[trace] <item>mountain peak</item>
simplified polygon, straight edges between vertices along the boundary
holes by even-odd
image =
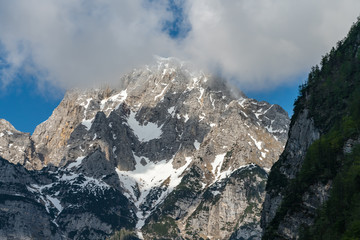
[[[97,189],[92,192],[113,190],[125,198],[134,216],[128,216],[135,221],[137,229],[146,228],[151,219],[164,210],[162,215],[173,218],[181,217],[183,222],[191,216],[189,209],[196,208],[207,191],[221,195],[230,180],[247,172],[256,179],[266,179],[266,172],[255,169],[260,168],[269,169],[281,153],[286,140],[289,121],[287,113],[278,106],[248,98],[243,93],[233,94],[231,89],[222,79],[194,70],[186,63],[173,58],[159,58],[157,64],[134,70],[121,78],[119,87],[69,91],[48,120],[38,126],[26,144],[33,158],[25,158],[27,163],[37,163],[33,165],[24,165],[30,169],[37,169],[51,179],[56,179],[52,185],[47,182],[29,186],[30,191],[51,200],[47,204],[55,206],[55,224],[61,224],[57,216],[61,216],[65,209],[69,209],[71,205],[64,196],[56,193],[55,189],[61,188],[63,184],[77,187],[77,181],[85,181],[84,189]],[[171,211],[165,214],[164,204],[183,187],[193,180],[197,190],[189,207],[181,206],[182,213]],[[11,162],[18,153],[14,152],[6,158]],[[228,237],[231,232],[227,230],[223,233]],[[251,178],[246,178],[246,182],[251,182]],[[216,234],[210,231],[206,235]],[[98,188],[93,184],[105,187]]]

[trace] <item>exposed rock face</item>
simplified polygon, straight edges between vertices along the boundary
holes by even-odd
[[[281,153],[287,138],[289,120],[286,112],[278,106],[250,99],[240,92],[233,91],[220,80],[193,70],[189,66],[174,59],[160,59],[158,65],[136,70],[122,78],[120,89],[102,89],[68,92],[63,100],[47,121],[38,126],[32,136],[20,134],[33,157],[25,158],[21,152],[12,151],[2,157],[13,163],[20,163],[28,169],[38,169],[33,173],[44,177],[41,181],[26,184],[26,189],[33,194],[32,199],[42,205],[55,227],[55,232],[72,239],[98,239],[112,234],[114,230],[122,228],[143,230],[143,238],[152,240],[154,236],[161,238],[182,238],[196,236],[206,236],[211,239],[240,239],[245,236],[257,239],[261,235],[258,220],[267,174],[262,168],[269,169]],[[6,149],[11,139],[7,136],[0,145]],[[163,223],[172,225],[168,230],[159,232]],[[10,127],[6,125],[4,136]]]
[[[191,235],[207,237],[211,236],[215,239],[228,239],[232,234],[232,239],[258,239],[261,233],[261,229],[259,224],[260,220],[261,204],[264,199],[264,193],[267,176],[266,172],[259,167],[251,166],[236,170],[230,177],[216,183],[211,186],[204,192],[200,203],[194,212],[187,218],[185,229],[189,238],[194,237]],[[238,229],[235,234],[234,229]]]
[[[67,94],[62,101],[59,106],[55,109],[53,113],[48,120],[39,125],[35,130],[31,138],[35,143],[35,151],[41,153],[44,157],[44,167],[48,164],[59,166],[61,161],[64,157],[64,153],[67,149],[68,141],[72,132],[73,132],[75,127],[80,124],[84,110],[75,100],[76,100],[75,96],[71,97]]]
[[[14,165],[1,158],[0,163],[0,187],[0,234],[1,238],[15,239],[101,239],[112,233],[113,229],[121,227],[131,228],[135,226],[136,218],[132,210],[133,206],[121,192],[109,186],[101,180],[95,179],[78,172],[70,165],[64,169],[59,169],[55,172],[50,169],[45,169],[41,171],[28,171],[19,165]]]
[[[304,109],[298,116],[289,132],[289,138],[284,151],[281,155],[279,161],[274,164],[267,187],[266,196],[263,205],[261,221],[261,228],[271,231],[268,227],[277,214],[286,194],[290,194],[287,191],[290,185],[290,181],[296,177],[302,166],[308,149],[311,144],[320,137],[320,132],[314,125],[313,119],[308,117],[308,110]],[[323,183],[317,182],[310,186],[308,190],[303,194],[301,203],[296,212],[288,212],[281,219],[276,231],[279,239],[297,239],[299,236],[299,229],[303,226],[310,226],[313,222],[318,208],[328,199],[331,186],[331,181]]]
[[[27,189],[27,185],[33,184],[37,183],[36,179],[25,169],[21,166],[16,166],[1,158],[0,159],[0,211],[0,234],[1,238],[10,239],[45,239],[50,237],[56,239],[65,239],[56,231],[56,227],[52,221],[51,217],[45,209],[44,205],[38,202],[32,192]]]
[[[33,141],[31,141],[29,133],[23,133],[16,130],[10,123],[3,119],[0,119],[0,156],[6,159],[10,159],[15,164],[20,164],[24,166],[29,169],[40,169],[43,165],[42,161],[43,161],[42,155],[35,152],[34,149]]]
[[[229,177],[215,183],[203,191],[199,179],[195,177],[202,173],[198,167],[192,167],[189,173],[185,175],[182,181],[176,190],[172,192],[164,202],[152,215],[143,229],[143,233],[149,239],[153,239],[161,237],[169,238],[173,238],[181,232],[184,238],[191,239],[209,238],[216,239],[241,239],[241,237],[248,239],[260,239],[261,234],[260,219],[261,204],[264,198],[264,194],[267,175],[265,171],[256,165],[250,165],[234,171]],[[165,234],[158,230],[161,226],[165,227],[170,226]],[[234,234],[234,229],[237,230]]]
[[[270,222],[274,219],[276,213],[283,199],[284,192],[288,182],[295,177],[301,168],[303,162],[308,148],[312,143],[320,137],[320,134],[314,125],[314,121],[310,118],[308,118],[308,110],[305,110],[300,113],[289,132],[289,137],[284,151],[281,155],[279,160],[273,167],[271,171],[274,171],[273,175],[277,174],[279,177],[275,180],[279,181],[278,183],[272,182],[269,183],[263,207],[262,216],[262,227],[266,228]],[[296,225],[292,225],[295,229]]]

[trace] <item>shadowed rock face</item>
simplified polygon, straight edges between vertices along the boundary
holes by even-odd
[[[289,133],[289,137],[284,151],[281,155],[279,161],[273,166],[272,171],[273,175],[277,174],[285,177],[276,184],[273,182],[269,182],[264,203],[262,212],[261,225],[264,230],[274,218],[283,200],[286,186],[291,179],[294,179],[300,170],[305,158],[307,150],[312,143],[320,137],[320,131],[314,126],[314,122],[312,118],[308,117],[308,110],[305,110],[300,113],[294,123]],[[315,200],[315,202],[310,199],[307,204],[308,209],[307,210],[309,215],[315,215],[315,210],[327,199],[329,187],[325,185],[315,187],[311,192],[312,195],[319,195],[315,192],[324,193],[323,196]],[[287,228],[293,228],[292,232],[297,235],[297,228],[302,224],[313,222],[305,216],[295,216],[294,220],[287,219]],[[293,222],[296,218],[301,219],[301,217],[304,221]],[[290,239],[295,238],[295,236],[291,236]]]
[[[17,131],[5,121],[0,122],[0,155],[10,162],[32,170],[30,176],[43,176],[41,181],[24,183],[36,203],[40,204],[54,226],[55,232],[70,238],[79,239],[84,236],[92,238],[111,235],[113,231],[122,227],[144,229],[143,237],[147,239],[154,237],[167,237],[165,232],[156,232],[156,223],[170,221],[178,238],[190,236],[187,232],[201,236],[215,236],[220,239],[239,236],[259,236],[258,210],[264,196],[263,185],[268,175],[261,168],[269,169],[281,153],[287,138],[289,120],[286,112],[278,106],[249,99],[239,91],[235,92],[222,81],[198,71],[175,59],[159,59],[158,65],[136,70],[122,77],[119,88],[68,92],[50,118],[38,126],[32,136]],[[27,151],[14,151],[10,144],[18,149],[23,146]],[[216,201],[209,201],[215,193]],[[93,207],[102,209],[96,212]],[[190,187],[190,191],[182,191]]]

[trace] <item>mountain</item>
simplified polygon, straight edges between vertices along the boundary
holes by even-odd
[[[287,139],[289,121],[287,113],[279,106],[247,98],[243,93],[227,85],[223,80],[194,69],[188,64],[172,58],[159,58],[157,64],[134,70],[121,78],[118,87],[69,91],[49,119],[37,127],[32,136],[18,131],[5,120],[0,120],[0,150],[1,162],[0,237],[5,238],[38,239],[104,239],[115,234],[136,233],[140,239],[257,239],[261,238],[260,213],[265,194],[267,172],[282,152]]]
[[[265,230],[263,239],[359,239],[360,233],[360,170],[359,166],[360,156],[360,46],[360,22],[358,21],[352,27],[346,38],[338,43],[336,48],[324,56],[321,62],[321,67],[315,66],[309,75],[307,83],[300,87],[300,95],[295,103],[294,114],[291,120],[289,138],[284,151],[281,155],[279,161],[275,163],[271,170],[266,188],[266,196],[263,208],[261,222],[262,226]]]

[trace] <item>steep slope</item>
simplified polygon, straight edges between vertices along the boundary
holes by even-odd
[[[133,206],[121,192],[112,188],[101,180],[89,177],[78,171],[72,171],[76,164],[63,169],[43,169],[43,171],[28,171],[19,165],[14,165],[1,158],[0,163],[1,174],[0,179],[1,193],[0,210],[1,214],[0,223],[1,227],[0,234],[1,238],[12,239],[100,239],[107,235],[111,234],[114,228],[134,228],[136,221],[136,217],[132,210]]]
[[[64,239],[58,231],[50,216],[43,205],[37,201],[32,193],[27,187],[28,185],[37,183],[37,179],[21,166],[16,166],[1,158],[0,159],[0,230],[0,234],[1,238],[12,239],[44,239],[50,237],[56,239]]]
[[[18,133],[26,140],[33,158],[26,158],[21,151],[13,151],[5,156],[8,161],[21,164],[35,173],[45,176],[52,180],[27,185],[39,203],[44,205],[53,222],[66,237],[78,239],[82,236],[94,239],[110,235],[114,231],[122,228],[143,230],[143,239],[168,238],[171,230],[178,237],[206,236],[210,238],[227,239],[238,229],[246,229],[236,235],[249,235],[259,238],[260,232],[258,220],[267,174],[263,169],[269,169],[278,158],[286,142],[289,120],[286,112],[278,106],[249,99],[241,91],[232,90],[221,80],[192,69],[186,63],[170,58],[158,59],[158,65],[137,69],[121,78],[120,87],[69,92],[47,121],[38,126],[31,137]],[[11,144],[17,145],[7,134],[9,128],[3,120],[3,141],[0,146],[6,149]],[[158,232],[160,222],[172,223],[173,229]],[[88,222],[89,226],[80,224]]]
[[[295,104],[294,114],[292,118],[288,141],[279,161],[272,167],[266,189],[267,193],[262,212],[262,227],[266,229],[263,239],[357,239],[359,231],[359,209],[357,203],[360,190],[357,181],[360,175],[358,167],[359,155],[358,148],[360,132],[360,100],[360,23],[356,22],[351,29],[347,37],[334,48],[322,59],[321,68],[317,66],[313,68],[309,76],[307,84],[300,87],[300,95]]]
[[[3,119],[0,119],[0,156],[6,159],[11,159],[11,162],[16,164],[18,163],[25,166],[26,168],[31,169],[33,168],[38,169],[42,168],[43,164],[43,156],[40,154],[36,154],[34,144],[29,133],[23,133],[16,130],[10,123]]]
[[[247,165],[231,173],[228,177],[216,182],[204,189],[199,180],[199,175],[203,174],[199,168],[193,167],[180,184],[158,208],[149,218],[145,226],[142,230],[147,239],[173,239],[180,235],[187,239],[230,239],[260,239],[261,233],[261,229],[259,223],[260,219],[261,205],[264,199],[265,187],[267,176],[266,171],[255,165]]]

